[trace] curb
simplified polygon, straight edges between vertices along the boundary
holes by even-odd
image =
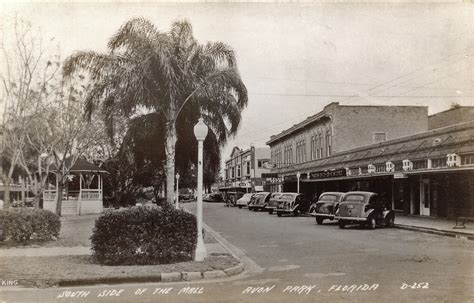
[[[49,287],[54,286],[61,287],[80,286],[100,284],[140,283],[149,282],[185,282],[203,280],[223,279],[240,274],[244,271],[244,265],[238,256],[232,253],[230,254],[240,262],[236,265],[222,270],[218,270],[195,272],[181,272],[159,273],[153,275],[134,277],[107,277],[87,279],[75,279],[55,281],[49,281],[50,283]],[[219,244],[228,250],[224,244],[216,237],[214,237]]]
[[[395,227],[397,228],[421,232],[438,235],[461,239],[472,240],[474,241],[474,235],[466,233],[450,231],[436,229],[432,228],[428,228],[416,226],[407,225],[403,224],[397,224],[396,222]]]
[[[217,270],[201,272],[181,272],[159,273],[154,275],[134,277],[109,277],[86,279],[75,279],[55,281],[52,283],[45,283],[50,287],[54,286],[61,287],[80,286],[100,284],[110,284],[156,282],[185,282],[203,280],[220,279],[230,277],[241,273],[244,269],[243,263],[240,262],[238,265],[222,270]]]

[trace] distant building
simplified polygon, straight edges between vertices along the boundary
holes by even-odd
[[[266,164],[270,162],[270,147],[260,148],[252,146],[244,151],[238,147],[234,147],[229,158],[225,163],[223,179],[219,186],[219,191],[231,191],[229,190],[246,192],[263,191],[262,174],[270,171]]]
[[[458,106],[460,107],[455,107],[448,110],[431,115],[428,118],[428,127],[430,130],[444,127],[459,123],[466,122],[474,121],[474,106],[467,107],[465,106]]]

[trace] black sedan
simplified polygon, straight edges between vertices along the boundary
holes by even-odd
[[[345,194],[341,192],[326,192],[321,194],[318,201],[311,206],[310,211],[311,215],[315,217],[317,224],[322,224],[325,219],[333,220],[335,212],[339,205]]]
[[[395,215],[394,211],[390,209],[390,206],[387,200],[375,193],[371,192],[356,191],[346,193],[335,214],[335,219],[338,220],[340,228],[344,228],[347,224],[359,224],[362,226],[366,226],[371,229],[375,229],[376,225],[380,225],[390,227],[394,226]]]

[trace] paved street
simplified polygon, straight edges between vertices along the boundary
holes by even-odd
[[[145,284],[64,288],[59,289],[8,291],[3,287],[0,297],[4,302],[49,302],[53,301],[62,302],[256,302],[321,302],[329,300],[333,302],[384,302],[388,301],[405,302],[474,302],[474,241],[458,239],[404,230],[379,228],[373,231],[351,226],[341,231],[336,224],[317,225],[312,217],[279,217],[260,212],[251,212],[246,209],[228,208],[219,203],[204,203],[204,221],[239,254],[245,253],[243,260],[246,264],[247,272],[224,282],[171,283],[167,284],[150,283]],[[64,291],[84,291],[85,298],[59,298]],[[104,290],[117,290],[106,297],[100,296]],[[173,288],[166,294],[161,294],[157,288]],[[188,203],[186,207],[194,211],[195,203]],[[146,288],[143,294],[138,294]]]

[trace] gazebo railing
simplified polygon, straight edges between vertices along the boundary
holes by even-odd
[[[80,196],[80,200],[85,201],[94,201],[101,200],[102,194],[102,190],[98,189],[83,189],[80,191],[69,191],[66,196],[66,191],[63,195],[63,199],[66,200],[77,200]],[[55,200],[56,198],[56,190],[44,190],[43,195],[43,199],[46,200]]]
[[[55,200],[56,194],[56,190],[44,190],[43,193],[43,199],[46,200]]]
[[[81,194],[81,200],[85,201],[88,200],[99,200],[101,199],[102,191],[99,189],[82,189]]]

